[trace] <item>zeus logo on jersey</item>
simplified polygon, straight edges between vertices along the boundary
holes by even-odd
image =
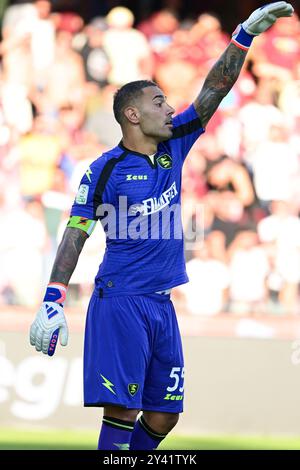
[[[148,175],[137,175],[127,174],[126,177],[126,181],[130,181],[135,180],[133,181],[140,180],[146,180],[148,179]]]
[[[165,207],[169,205],[170,202],[178,193],[176,186],[176,182],[174,181],[170,187],[165,191],[161,194],[161,196],[157,198],[155,197],[143,200],[142,202],[143,204],[143,209],[142,213],[145,217],[145,215],[149,215],[159,211]]]

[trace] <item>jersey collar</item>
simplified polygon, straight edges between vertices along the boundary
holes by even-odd
[[[138,152],[131,150],[125,147],[122,141],[120,141],[120,142],[118,145],[122,150],[128,152],[128,153],[136,155],[143,158],[147,161],[151,168],[153,168],[153,169],[157,167],[156,155],[155,153],[154,162],[153,164],[152,162],[148,155]]]

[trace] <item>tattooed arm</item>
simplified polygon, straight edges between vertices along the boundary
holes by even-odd
[[[210,119],[214,114],[223,98],[226,96],[236,81],[239,75],[245,59],[247,51],[243,50],[231,43],[230,43],[222,55],[207,75],[204,84],[200,93],[194,102],[195,108],[201,120],[202,126],[205,127]]]
[[[201,120],[204,128],[218,107],[220,103],[230,90],[236,81],[243,65],[248,50],[253,39],[257,36],[270,28],[275,23],[278,18],[292,16],[294,11],[292,5],[283,1],[272,2],[257,9],[249,16],[249,18],[237,27],[233,34],[231,42],[223,54],[208,74],[201,91],[194,103],[195,108]]]
[[[53,283],[57,282],[61,284],[68,285],[70,279],[77,264],[79,256],[81,252],[85,242],[88,237],[87,233],[79,229],[75,228],[69,228],[67,227],[64,233],[63,238],[59,246],[56,257],[51,274],[50,278],[50,282]]]

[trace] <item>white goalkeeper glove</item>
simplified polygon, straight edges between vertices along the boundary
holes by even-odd
[[[68,341],[68,329],[63,309],[63,301],[65,300],[66,292],[66,287],[52,283],[48,285],[44,300],[40,309],[37,314],[35,319],[30,329],[30,343],[37,351],[41,351],[45,354],[51,356],[54,354],[59,337],[61,346],[66,346]]]
[[[279,17],[291,17],[294,11],[292,5],[284,1],[276,2],[267,4],[255,10],[246,21],[239,25],[233,34],[232,38],[232,42],[239,47],[246,50],[249,48],[254,37],[270,28]]]
[[[271,3],[264,6],[254,11],[247,20],[242,23],[243,29],[249,34],[256,36],[265,31],[274,24],[277,19],[281,17],[289,17],[293,15],[294,10],[291,4],[284,1],[278,1],[280,2]]]

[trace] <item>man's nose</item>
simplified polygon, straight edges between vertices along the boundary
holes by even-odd
[[[175,110],[172,106],[168,105],[169,109],[167,114],[169,115],[167,116],[172,115],[175,113]]]

